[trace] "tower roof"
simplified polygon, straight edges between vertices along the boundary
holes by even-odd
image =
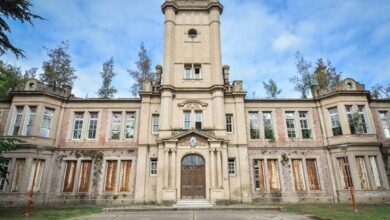
[[[219,0],[167,0],[162,4],[162,10],[164,14],[164,12],[166,7],[173,7],[177,10],[208,10],[211,8],[215,7],[219,8],[219,9],[222,14],[223,7]]]

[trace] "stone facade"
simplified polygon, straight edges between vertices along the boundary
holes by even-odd
[[[353,185],[358,202],[382,202],[390,200],[389,184],[390,150],[390,100],[372,100],[363,85],[351,79],[346,79],[334,88],[323,90],[313,87],[311,99],[246,99],[242,81],[229,82],[229,66],[221,64],[220,17],[223,7],[218,0],[168,0],[161,6],[165,17],[164,65],[156,67],[157,77],[156,82],[145,82],[137,99],[83,99],[72,97],[70,88],[53,88],[33,79],[28,81],[25,86],[12,91],[10,100],[0,100],[0,132],[6,137],[15,137],[24,141],[20,149],[4,154],[9,159],[8,170],[8,182],[2,178],[0,188],[0,204],[5,206],[26,204],[28,191],[34,189],[34,204],[115,204],[148,203],[167,204],[190,198],[203,198],[215,203],[324,202],[346,202],[350,200],[349,188]]]

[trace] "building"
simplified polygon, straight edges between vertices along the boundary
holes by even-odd
[[[71,97],[71,88],[55,89],[34,79],[28,81],[25,85],[12,91],[10,100],[0,100],[0,132],[6,136],[15,137],[25,141],[17,151],[7,153],[9,174],[9,182],[2,179],[0,183],[0,205],[25,205],[28,191],[34,189],[34,204],[115,204],[146,203],[171,204],[183,199],[206,199],[215,204],[265,202],[348,202],[350,198],[349,188],[353,185],[358,202],[382,202],[390,200],[389,182],[390,148],[390,100],[372,100],[363,85],[351,79],[346,79],[337,86],[329,90],[312,89],[313,99],[246,99],[242,81],[229,82],[229,67],[221,63],[220,18],[223,8],[218,0],[166,0],[161,7],[165,17],[164,65],[156,67],[157,82],[144,82],[140,97],[135,99],[84,99]]]

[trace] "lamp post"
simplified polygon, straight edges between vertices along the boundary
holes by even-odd
[[[350,188],[351,199],[353,207],[354,212],[358,212],[357,202],[356,201],[355,197],[355,193],[352,181],[352,177],[351,170],[349,164],[349,162],[347,154],[348,146],[349,148],[350,144],[342,144],[341,146],[340,144],[340,149],[344,152],[345,156],[344,155],[345,160],[344,161],[347,168],[348,166],[349,173],[348,180],[349,190]]]

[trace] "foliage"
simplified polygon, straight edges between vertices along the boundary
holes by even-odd
[[[263,81],[264,90],[265,89],[267,94],[267,98],[269,98],[276,99],[277,95],[281,93],[282,90],[278,89],[278,87],[275,82],[274,80],[270,79],[269,79],[268,83],[267,83]]]
[[[40,80],[56,88],[58,87],[63,88],[66,86],[73,86],[73,81],[78,78],[75,74],[75,69],[71,65],[71,58],[67,51],[69,47],[69,43],[66,41],[64,41],[54,49],[50,49],[46,48],[49,60],[43,62],[43,72],[40,76]]]
[[[8,97],[10,91],[15,88],[15,87],[24,83],[25,81],[21,73],[20,67],[12,66],[14,65],[7,64],[0,60],[0,98],[3,98]]]
[[[375,84],[375,85],[371,87],[370,92],[372,98],[375,99],[386,98],[390,98],[390,84],[387,85],[387,87],[385,87],[379,84]]]
[[[139,60],[136,62],[137,70],[128,70],[129,75],[130,75],[135,82],[134,83],[131,88],[132,96],[136,96],[138,92],[142,90],[142,85],[143,81],[148,80],[153,81],[155,77],[155,73],[151,71],[151,61],[145,48],[143,43],[141,43],[140,48],[140,50],[138,54]]]
[[[8,138],[0,137],[0,177],[5,178],[6,178],[8,172],[7,169],[8,159],[3,156],[3,153],[17,149],[18,144],[22,143],[21,142],[20,140],[13,138]]]
[[[291,77],[289,81],[295,84],[295,90],[301,93],[301,98],[307,98],[308,94],[310,90],[313,85],[318,85],[320,89],[328,89],[336,85],[340,82],[341,78],[341,73],[336,71],[336,68],[332,66],[331,62],[328,60],[326,64],[323,59],[319,58],[316,63],[316,67],[312,70],[312,64],[304,59],[303,55],[298,51],[296,53],[296,60],[297,60],[296,64],[298,75]]]
[[[351,204],[304,204],[306,205],[298,204],[286,204],[281,206],[283,212],[291,212],[309,215],[315,216],[322,219],[341,220],[346,220],[361,219],[368,220],[389,219],[390,213],[390,206],[386,204],[377,204],[373,205],[363,204],[358,205],[359,212],[354,212]]]
[[[37,220],[46,219],[55,220],[75,218],[79,219],[78,217],[99,213],[103,210],[99,207],[89,208],[80,208],[76,207],[66,208],[52,208],[36,207],[32,209],[31,216],[28,217],[29,220]],[[6,208],[0,208],[0,216],[5,219],[25,219],[25,208],[12,208],[8,207]]]
[[[113,71],[114,65],[114,61],[112,57],[110,57],[112,58],[104,63],[103,64],[103,72],[100,73],[101,77],[102,77],[103,81],[102,87],[100,88],[98,92],[98,96],[101,98],[113,98],[115,93],[117,93],[117,89],[113,86],[111,84],[113,77],[117,74]]]
[[[23,23],[27,22],[32,24],[32,19],[44,19],[36,14],[31,13],[30,9],[32,5],[29,0],[0,0],[0,16],[1,14],[0,21],[0,55],[4,54],[9,50],[14,53],[17,58],[24,57],[23,50],[15,47],[10,41],[5,32],[11,33],[11,29],[7,22],[8,19],[17,20]]]
[[[27,80],[32,78],[36,78],[36,75],[38,68],[32,68],[30,69],[25,71],[25,74],[23,76],[24,79]]]

